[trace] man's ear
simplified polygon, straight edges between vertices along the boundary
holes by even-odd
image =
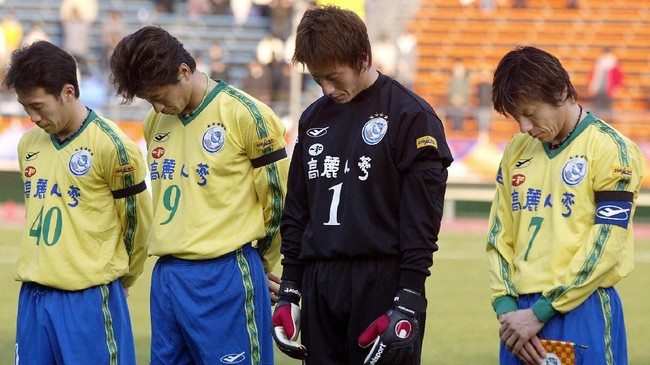
[[[76,98],[75,93],[75,88],[73,85],[69,84],[65,84],[61,92],[61,97],[63,101],[69,102],[73,101]]]

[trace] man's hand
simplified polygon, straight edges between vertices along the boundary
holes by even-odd
[[[307,350],[303,345],[296,341],[300,331],[300,308],[299,304],[301,296],[299,289],[296,283],[289,281],[282,281],[280,285],[279,294],[279,300],[272,318],[272,335],[278,347],[282,352],[295,359],[305,359],[307,356]]]
[[[522,361],[527,364],[541,364],[545,358],[547,354],[545,349],[539,338],[535,334],[529,341],[525,343],[520,352],[515,354]]]
[[[279,299],[279,285],[281,281],[280,277],[270,272],[268,273],[267,274],[267,282],[269,289],[271,301],[271,305],[276,305]]]
[[[544,325],[535,315],[531,309],[525,309],[508,312],[500,315],[498,319],[501,324],[499,331],[501,340],[509,351],[516,355],[519,354],[526,343],[541,330]]]
[[[426,310],[427,300],[417,292],[407,289],[400,289],[395,297],[393,307],[377,319],[358,337],[358,345],[363,348],[373,345],[364,361],[364,365],[374,365],[399,363],[404,357],[409,356],[414,352],[415,343],[419,338],[419,327],[416,316]]]

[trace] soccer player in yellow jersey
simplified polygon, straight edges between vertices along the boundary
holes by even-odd
[[[213,80],[197,70],[195,61],[177,39],[160,27],[147,26],[121,39],[111,58],[112,77],[117,90],[127,102],[138,96],[153,106],[144,121],[153,194],[154,216],[148,247],[149,255],[160,256],[153,271],[151,296],[152,345],[151,364],[216,364],[220,363],[273,364],[269,286],[266,275],[279,258],[279,226],[285,193],[288,159],[285,151],[284,126],[270,108],[222,80]]]
[[[16,280],[23,282],[19,297],[15,354],[15,364],[136,364],[132,331],[126,299],[127,291],[141,273],[146,256],[145,244],[152,216],[151,200],[145,186],[146,166],[140,149],[113,123],[84,106],[81,100],[75,59],[64,50],[48,42],[38,41],[13,53],[4,84],[9,88],[15,89],[17,96],[32,122],[38,126],[26,132],[18,144],[19,165],[24,185],[26,219],[17,266]]]
[[[638,146],[597,116],[585,110],[577,101],[578,96],[567,72],[556,57],[535,47],[519,47],[505,55],[495,71],[492,88],[494,108],[502,114],[512,116],[522,130],[507,144],[497,175],[497,190],[491,209],[487,249],[493,305],[500,323],[500,364],[540,363],[545,358],[551,363],[627,365],[626,333],[621,302],[614,285],[633,270],[633,243],[632,220],[644,170],[643,158]],[[561,341],[564,350],[556,351],[551,341]]]

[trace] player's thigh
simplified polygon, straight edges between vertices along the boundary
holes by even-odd
[[[243,249],[216,259],[199,262],[177,261],[167,283],[170,287],[175,316],[184,338],[193,357],[198,364],[210,364],[241,359],[240,363],[273,364],[273,344],[270,332],[271,324],[271,314],[270,299],[266,277],[259,254],[247,244]]]
[[[41,298],[43,292],[38,289],[38,285],[27,283],[22,283],[20,291],[18,305],[16,336],[14,348],[14,359],[16,364],[33,364],[46,365],[55,364],[53,353],[47,337],[47,333],[44,329],[43,314],[44,307]]]

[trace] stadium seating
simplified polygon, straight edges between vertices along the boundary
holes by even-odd
[[[509,1],[497,1],[498,7],[489,13],[478,8],[477,2],[463,7],[458,0],[422,0],[420,10],[407,27],[418,36],[419,58],[415,89],[435,106],[444,106],[447,102],[446,86],[454,58],[462,58],[470,70],[477,70],[486,66],[493,69],[503,55],[517,45],[527,44],[545,49],[559,57],[571,75],[579,94],[585,95],[588,75],[594,61],[604,47],[611,47],[619,58],[625,76],[623,88],[616,98],[614,104],[614,119],[609,121],[633,139],[639,141],[650,141],[650,129],[644,125],[649,118],[650,80],[650,9],[646,1],[626,0],[589,0],[579,1],[579,9],[566,9],[566,0],[529,0],[526,9],[512,9]],[[517,129],[513,122],[494,114],[491,127],[491,136],[497,139],[508,139]],[[471,136],[476,133],[476,122],[470,116],[462,132],[449,131],[452,135]]]

